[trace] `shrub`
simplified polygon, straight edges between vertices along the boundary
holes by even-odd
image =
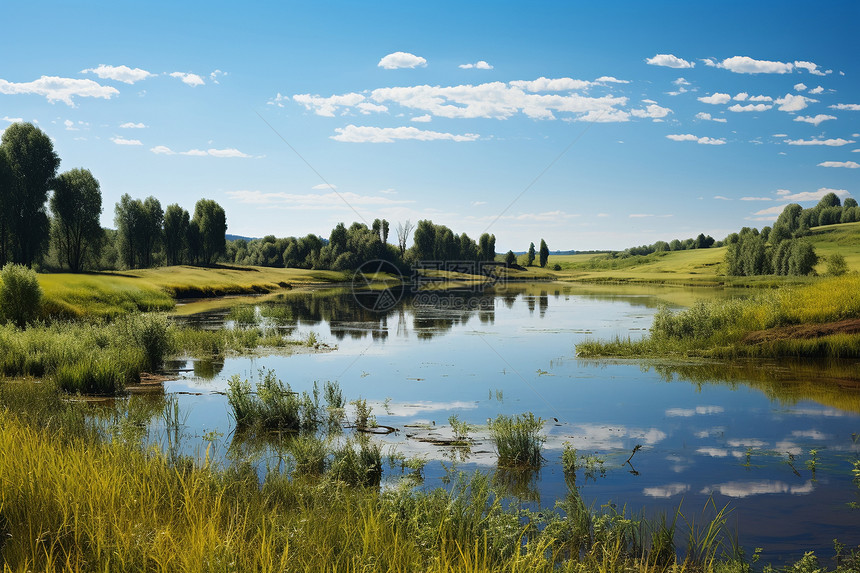
[[[500,415],[495,420],[491,422],[489,427],[491,438],[494,442],[499,456],[499,464],[503,466],[521,466],[539,468],[542,462],[541,447],[546,438],[540,434],[544,422],[529,412],[515,417]]]
[[[42,293],[36,273],[31,269],[21,265],[8,263],[0,271],[0,316],[5,321],[10,321],[22,328],[28,323],[38,318],[41,309]]]
[[[827,257],[827,265],[826,272],[828,276],[840,276],[846,274],[848,270],[848,267],[844,257],[840,253],[836,253]]]

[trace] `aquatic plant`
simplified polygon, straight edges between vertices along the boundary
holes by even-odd
[[[504,415],[500,415],[490,423],[489,428],[491,438],[495,445],[501,466],[523,466],[537,468],[541,466],[543,459],[541,453],[542,444],[546,438],[540,433],[544,422],[530,412],[512,417]]]

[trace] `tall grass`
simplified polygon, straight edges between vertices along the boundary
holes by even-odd
[[[577,354],[582,357],[611,355],[618,356],[692,355],[719,357],[756,357],[779,356],[851,358],[860,357],[860,335],[845,333],[806,338],[791,335],[766,337],[754,344],[746,342],[745,338],[749,333],[787,326],[825,323],[860,317],[860,274],[823,279],[806,285],[787,287],[761,293],[745,299],[701,300],[684,310],[673,312],[664,307],[655,315],[649,338],[635,341],[621,338],[604,342],[589,340],[577,345]]]
[[[500,415],[489,424],[489,432],[497,451],[500,466],[518,466],[534,468],[539,468],[542,463],[541,447],[546,438],[541,433],[543,421],[530,412],[513,417]]]

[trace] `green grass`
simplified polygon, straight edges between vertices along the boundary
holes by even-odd
[[[500,415],[490,423],[489,430],[497,451],[499,466],[539,468],[543,461],[541,453],[541,447],[546,438],[541,434],[543,423],[540,418],[535,418],[531,412],[513,417]]]
[[[636,341],[619,338],[609,341],[586,341],[577,345],[577,354],[582,357],[607,356],[634,357],[678,356],[743,357],[773,357],[777,356],[847,358],[860,358],[860,335],[841,333],[812,338],[769,336],[765,334],[760,342],[748,343],[743,340],[749,333],[789,326],[819,324],[860,317],[860,275],[852,275],[822,279],[808,284],[761,292],[752,297],[717,300],[700,300],[687,309],[677,312],[664,308],[656,314],[648,338]]]

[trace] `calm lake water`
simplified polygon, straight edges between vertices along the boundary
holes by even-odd
[[[514,481],[513,490],[532,504],[550,507],[567,492],[559,461],[563,446],[569,442],[582,455],[597,455],[604,465],[577,471],[577,485],[587,504],[626,506],[628,512],[653,516],[680,508],[687,517],[699,517],[708,502],[733,509],[729,523],[745,548],[764,547],[767,560],[812,549],[823,555],[832,554],[834,537],[851,547],[860,544],[860,511],[847,504],[860,501],[860,488],[852,482],[851,465],[860,455],[860,371],[857,364],[761,363],[655,363],[579,360],[574,345],[587,338],[643,337],[662,303],[679,308],[701,297],[731,295],[723,291],[544,284],[509,286],[492,294],[455,293],[404,298],[384,313],[363,309],[348,291],[292,293],[272,302],[285,318],[278,323],[301,339],[314,332],[318,340],[337,348],[329,353],[230,357],[212,364],[202,363],[165,385],[168,393],[175,393],[185,416],[184,449],[201,453],[208,443],[203,434],[214,430],[223,434],[212,442],[211,454],[225,456],[233,436],[233,423],[224,392],[232,374],[258,381],[260,369],[272,369],[296,391],[310,390],[314,381],[338,381],[347,399],[366,398],[379,423],[400,429],[397,433],[373,438],[395,446],[399,452],[426,457],[425,487],[441,486],[448,469],[494,471],[496,459],[486,433],[487,418],[531,412],[546,420],[545,466],[537,473]],[[470,455],[419,439],[452,436],[447,419],[453,414],[476,427]],[[217,323],[224,313],[213,312],[202,318]],[[386,467],[388,481],[402,475]],[[643,447],[625,464],[635,445]],[[372,308],[373,297],[359,301]]]

